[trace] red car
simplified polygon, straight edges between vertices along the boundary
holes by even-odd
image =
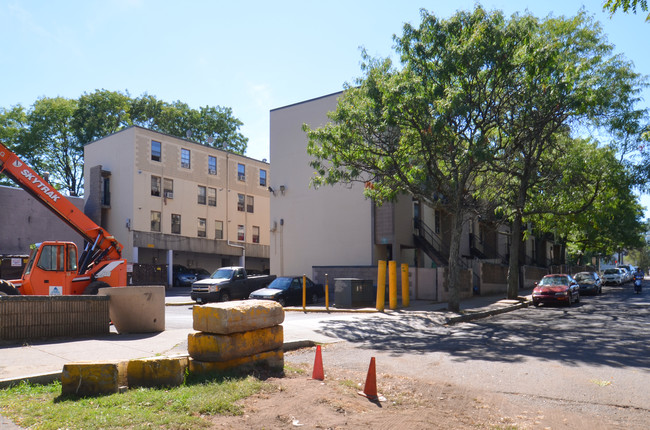
[[[551,274],[543,277],[541,281],[536,283],[532,295],[533,305],[538,307],[540,303],[561,303],[569,306],[574,302],[579,302],[580,298],[579,285],[570,275],[564,274]]]

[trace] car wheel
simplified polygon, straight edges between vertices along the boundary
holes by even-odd
[[[220,301],[222,302],[226,302],[230,300],[230,296],[228,291],[222,291],[220,297]]]
[[[540,303],[537,301],[533,301],[533,305],[536,307],[538,307]]]
[[[566,306],[569,307],[572,305],[572,296],[569,292],[567,303],[566,301]]]
[[[576,296],[575,304],[576,303],[580,303],[580,296],[579,292]]]
[[[285,298],[280,298],[279,297],[278,302],[282,307],[285,307],[286,306],[286,302]]]

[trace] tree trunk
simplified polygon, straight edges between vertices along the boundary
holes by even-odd
[[[509,266],[507,278],[507,299],[517,299],[519,292],[519,274],[520,270],[519,263],[519,255],[521,243],[522,215],[517,211],[511,227],[511,239],[509,261]]]
[[[459,263],[460,257],[460,243],[462,234],[463,218],[464,214],[461,210],[457,210],[452,219],[451,233],[449,255],[448,278],[448,287],[449,291],[448,304],[448,310],[454,312],[460,312],[460,296],[459,273],[460,267]]]

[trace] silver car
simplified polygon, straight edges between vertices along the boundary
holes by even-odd
[[[624,269],[616,268],[606,269],[603,273],[602,280],[603,284],[611,284],[620,285],[626,282],[625,276]]]

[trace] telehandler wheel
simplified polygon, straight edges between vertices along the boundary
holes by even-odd
[[[11,282],[4,280],[0,280],[0,296],[5,295],[20,295],[20,292],[14,286]]]
[[[84,290],[83,294],[86,295],[97,295],[100,288],[110,288],[110,285],[104,282],[98,281],[94,281],[89,284]]]

